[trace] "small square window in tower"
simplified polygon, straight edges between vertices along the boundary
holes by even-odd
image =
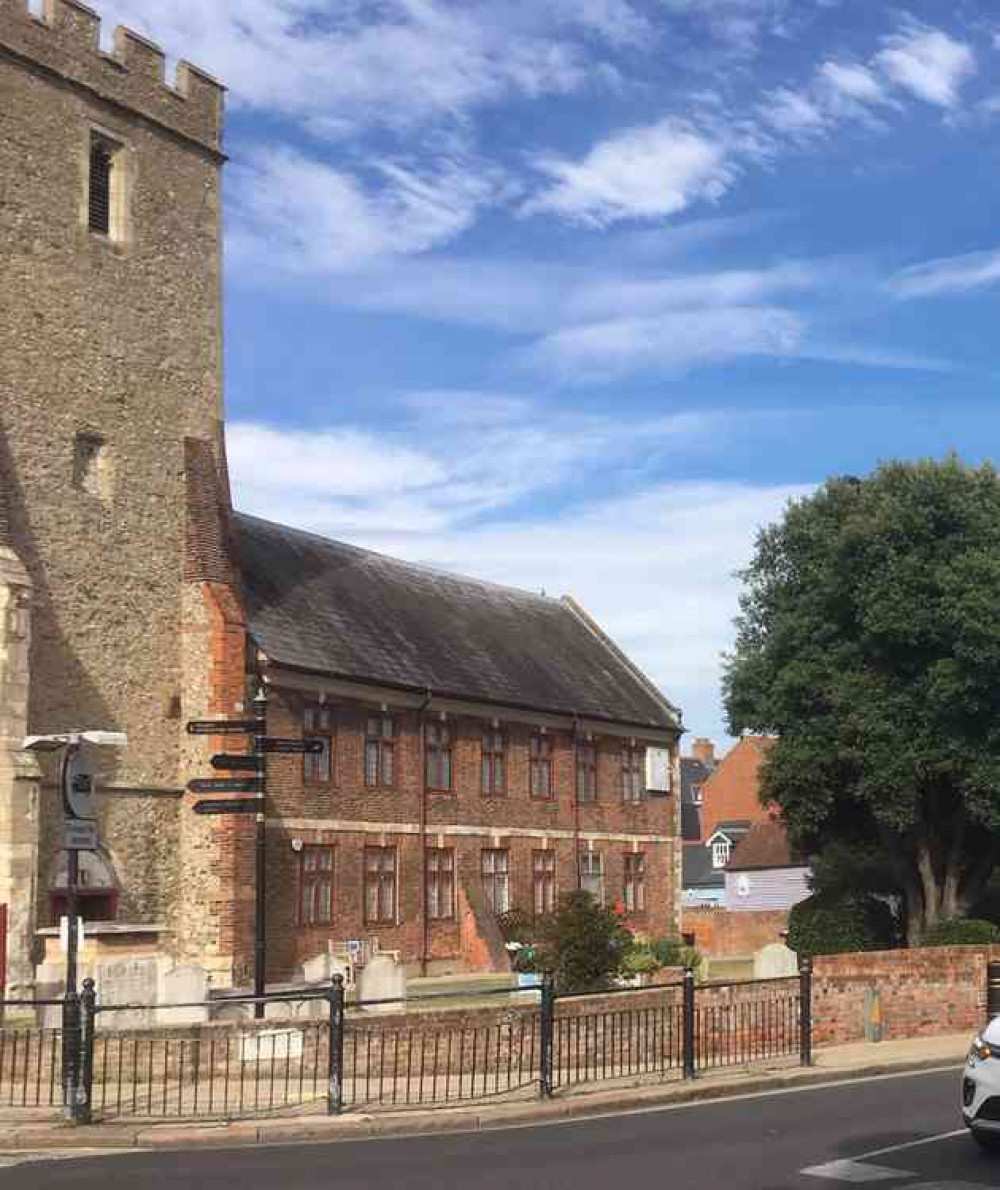
[[[108,140],[96,134],[91,134],[88,197],[88,220],[90,231],[110,237],[112,230],[112,207],[116,149]]]
[[[98,434],[80,433],[75,438],[73,465],[73,483],[76,488],[91,496],[107,501],[111,500],[112,490],[112,473],[110,456],[107,444]]]

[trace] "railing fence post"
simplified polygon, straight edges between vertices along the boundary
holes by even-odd
[[[696,1039],[695,978],[694,967],[687,966],[684,971],[683,998],[683,1071],[685,1079],[696,1078],[697,1068]]]
[[[552,1098],[554,1091],[554,1025],[556,993],[554,980],[551,974],[546,974],[543,978],[541,993],[541,1002],[540,1025],[541,1029],[540,1050],[540,1094],[542,1098]]]
[[[800,1055],[801,1065],[807,1067],[813,1065],[812,1042],[812,997],[813,975],[812,959],[808,956],[803,956],[800,961]]]
[[[79,993],[70,990],[65,996],[62,1005],[62,1034],[61,1039],[62,1055],[63,1117],[67,1122],[78,1122],[78,1093],[81,1057],[81,1003]]]
[[[90,1124],[92,1120],[94,1049],[96,1025],[96,994],[95,981],[91,978],[84,979],[81,1000],[82,1015],[80,1040],[81,1052],[79,1075],[79,1087],[77,1099],[77,1123]]]
[[[343,1113],[344,1090],[343,1082],[344,1048],[345,1002],[344,976],[337,974],[332,979],[329,1001],[329,1053],[328,1076],[328,1115],[339,1115]]]

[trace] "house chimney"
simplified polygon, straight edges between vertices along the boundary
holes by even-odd
[[[691,748],[692,757],[699,761],[708,768],[715,768],[716,762],[714,744],[710,739],[704,738],[698,738],[693,741]]]

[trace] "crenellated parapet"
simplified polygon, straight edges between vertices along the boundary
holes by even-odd
[[[101,21],[98,13],[78,0],[45,0],[41,18],[28,11],[27,0],[0,0],[0,54],[5,50],[95,94],[105,100],[152,119],[179,134],[218,152],[222,143],[225,87],[189,62],[180,62],[174,86],[167,82],[165,54],[159,46],[123,26],[115,29],[111,54],[101,50]]]

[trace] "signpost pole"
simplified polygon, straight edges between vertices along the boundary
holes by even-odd
[[[255,822],[255,860],[256,864],[255,895],[254,977],[255,1019],[263,1019],[265,1006],[262,999],[266,990],[266,833],[265,829],[266,785],[267,693],[262,685],[254,701],[254,713],[255,729],[253,741],[253,755],[258,758],[258,769],[255,780],[256,784],[257,812]]]
[[[77,892],[79,881],[79,852],[75,846],[67,850],[67,951],[65,992],[67,996],[75,995],[77,991],[78,967],[78,903]],[[62,791],[66,791],[72,765],[78,751],[78,744],[68,743],[63,750],[60,786]],[[66,813],[68,818],[69,807],[67,803]]]

